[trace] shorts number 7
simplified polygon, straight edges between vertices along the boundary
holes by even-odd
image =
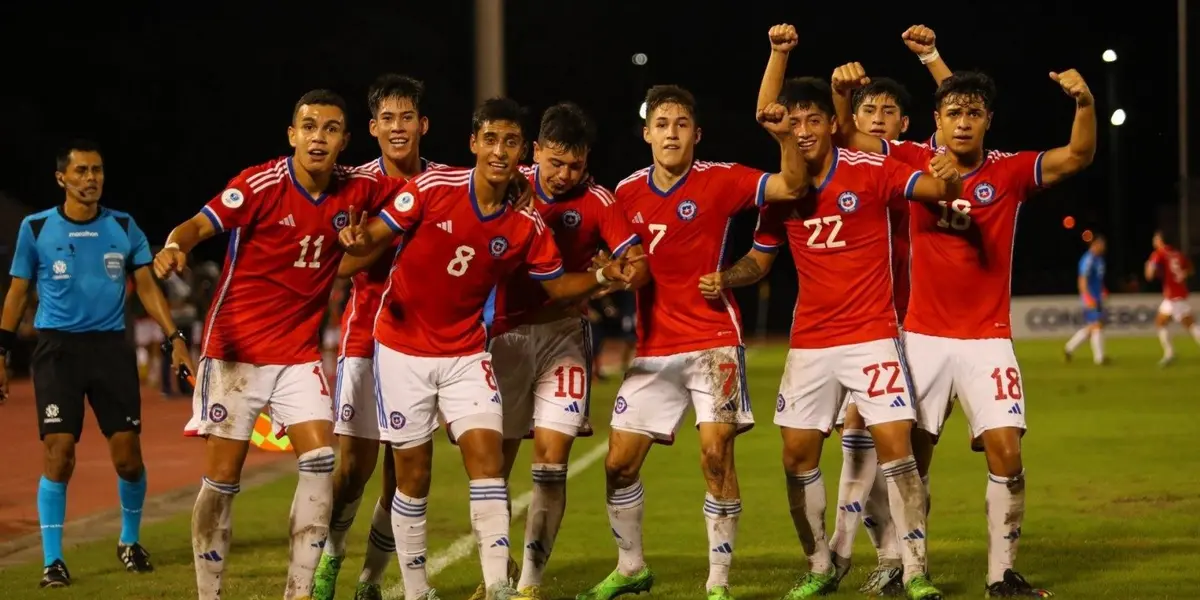
[[[871,376],[870,383],[867,390],[868,397],[876,397],[887,394],[901,394],[906,391],[903,386],[897,385],[901,374],[901,369],[900,364],[896,361],[889,361],[881,363],[867,366],[862,369],[864,374]],[[878,387],[881,377],[886,370],[888,377],[886,386],[882,389]]]
[[[718,368],[722,374],[724,379],[722,386],[722,399],[730,399],[733,393],[738,375],[738,364],[733,362],[719,364]]]

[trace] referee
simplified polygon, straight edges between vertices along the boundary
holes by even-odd
[[[135,354],[125,337],[126,279],[132,271],[139,299],[172,342],[174,367],[182,363],[193,369],[184,336],[173,323],[167,303],[149,268],[152,262],[147,239],[128,214],[100,206],[105,171],[98,147],[90,141],[75,141],[58,152],[55,176],[66,197],[60,206],[27,216],[21,223],[10,273],[12,278],[0,319],[0,353],[7,354],[14,344],[15,333],[25,309],[30,283],[35,281],[39,300],[34,323],[39,335],[31,362],[41,438],[44,446],[44,467],[37,498],[45,565],[40,587],[69,587],[70,577],[62,555],[62,531],[66,509],[66,487],[75,466],[75,447],[82,431],[85,395],[108,444],[117,475],[123,525],[116,554],[126,570],[133,572],[153,571],[148,552],[138,543],[142,509],[146,492],[146,478],[140,446],[140,387]],[[0,400],[8,396],[7,369],[0,368]]]

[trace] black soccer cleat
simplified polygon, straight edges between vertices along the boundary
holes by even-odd
[[[988,585],[985,589],[985,597],[1000,598],[1016,597],[1039,598],[1050,598],[1054,594],[1048,590],[1032,587],[1018,572],[1008,568],[1004,573],[1002,580]]]
[[[70,576],[64,561],[57,559],[52,563],[44,567],[43,577],[39,585],[40,588],[61,588],[71,586],[71,581]]]
[[[117,548],[117,556],[128,572],[139,573],[143,573],[152,572],[154,569],[149,559],[149,552],[137,542],[129,545],[119,544]]]

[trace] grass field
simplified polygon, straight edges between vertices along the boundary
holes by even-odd
[[[1028,342],[1017,345],[1026,385],[1031,433],[1025,438],[1029,506],[1017,566],[1034,584],[1052,588],[1060,598],[1200,598],[1200,456],[1193,436],[1200,428],[1200,353],[1188,339],[1177,340],[1179,361],[1166,371],[1157,368],[1158,342],[1152,338],[1110,340],[1111,366],[1093,367],[1085,347],[1072,365],[1061,363],[1060,342]],[[779,598],[806,566],[786,508],[779,436],[770,422],[785,348],[769,346],[751,354],[749,379],[759,427],[738,440],[738,464],[745,505],[731,581],[738,599]],[[655,447],[643,473],[646,492],[646,550],[659,579],[652,598],[702,598],[708,556],[701,507],[704,493],[694,432],[689,426],[673,448]],[[969,452],[964,417],[956,410],[934,462],[929,546],[931,571],[949,596],[981,596],[985,570],[984,463],[981,455]],[[188,514],[145,528],[142,542],[152,551],[158,572],[138,577],[120,571],[111,541],[67,549],[75,586],[51,593],[36,589],[41,565],[31,564],[0,571],[0,596],[7,598],[195,598]],[[235,506],[234,544],[227,573],[226,599],[280,598],[287,566],[287,527],[294,477],[241,494]],[[604,505],[603,467],[602,459],[576,471],[570,484],[568,513],[547,576],[546,591],[556,598],[568,598],[604,577],[616,562]],[[429,513],[431,564],[439,564],[455,541],[470,533],[465,479],[458,456],[440,437]],[[433,580],[445,600],[466,598],[480,578],[473,545],[469,554],[434,574]],[[351,599],[369,522],[372,503],[365,502],[349,543],[350,552],[338,597]],[[575,458],[596,458],[605,439],[604,418],[615,394],[616,381],[594,388],[597,436],[577,443]],[[835,597],[852,598],[875,559],[865,535],[859,535],[854,557],[856,567]],[[832,523],[840,450],[835,438],[827,443],[824,462]],[[528,474],[512,483],[514,499],[529,489]],[[513,537],[520,538],[524,519],[513,519]],[[393,565],[384,589],[399,581]]]

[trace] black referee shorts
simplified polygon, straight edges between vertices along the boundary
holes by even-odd
[[[140,432],[140,386],[135,351],[126,340],[124,331],[75,333],[41,329],[31,362],[39,423],[39,432],[42,439],[48,434],[68,433],[79,439],[84,421],[84,396],[88,399],[102,433],[107,437],[119,432],[129,431]]]

